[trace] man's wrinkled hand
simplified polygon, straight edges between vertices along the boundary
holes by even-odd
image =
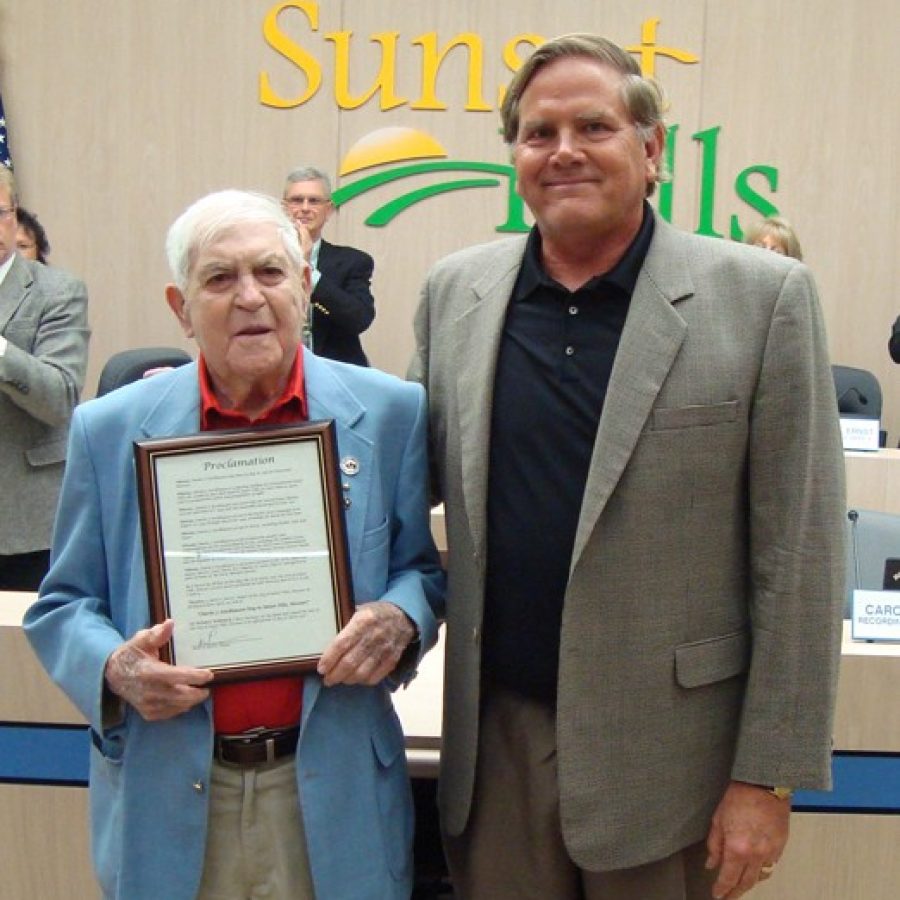
[[[738,781],[731,781],[713,816],[707,843],[709,854],[706,864],[707,869],[718,869],[718,876],[711,895],[718,900],[735,900],[751,890],[759,881],[767,878],[782,855],[789,833],[790,800],[777,798],[764,788]]]
[[[397,606],[386,600],[361,604],[348,623],[335,638],[323,654],[318,665],[318,671],[327,687],[338,683],[376,685],[394,670],[404,651],[416,634],[416,629],[411,619]]]
[[[169,665],[159,659],[159,651],[171,638],[174,628],[174,621],[170,619],[151,628],[140,630],[115,650],[107,660],[104,675],[109,689],[136,709],[145,720],[152,721],[169,719],[186,711],[208,698],[209,690],[205,686],[214,678],[211,670]]]

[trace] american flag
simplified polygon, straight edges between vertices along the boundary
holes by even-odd
[[[5,114],[3,109],[2,96],[0,96],[0,163],[11,169],[13,168],[8,142],[7,128],[6,123]]]

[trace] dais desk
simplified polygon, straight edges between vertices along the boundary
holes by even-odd
[[[752,894],[760,900],[894,900],[900,890],[900,705],[900,645],[854,643],[845,629],[835,728],[835,790],[833,794],[802,793],[796,799],[791,840],[776,877]],[[88,741],[82,716],[48,678],[30,650],[21,628],[22,615],[34,597],[30,594],[0,593],[0,874],[0,897],[46,900],[93,899],[100,896],[90,868],[86,792]],[[407,755],[414,777],[435,777],[438,769],[442,707],[443,641],[423,662],[416,680],[393,698],[407,736]],[[900,450],[883,450],[876,453],[847,453],[848,506],[900,512]],[[431,517],[438,546],[445,550],[442,512],[438,508]]]

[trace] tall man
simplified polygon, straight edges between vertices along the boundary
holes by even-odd
[[[18,197],[12,171],[0,165],[0,508],[0,590],[36,590],[47,569],[52,523],[62,477],[69,422],[80,395],[86,371],[89,334],[85,284],[65,272],[27,260],[16,253]]]
[[[90,777],[94,861],[105,897],[127,900],[244,900],[248,897],[407,900],[412,884],[412,806],[401,730],[384,681],[389,674],[408,678],[418,657],[434,643],[444,581],[430,534],[427,500],[425,399],[421,388],[372,370],[338,365],[303,351],[299,342],[308,296],[308,271],[294,229],[275,199],[230,190],[202,198],[171,227],[166,248],[175,282],[165,291],[169,305],[200,351],[199,361],[120,389],[77,409],[73,422],[69,458],[55,529],[52,564],[39,599],[26,616],[26,633],[45,666],[90,721],[93,744]],[[179,625],[170,621],[149,627],[131,441],[222,428],[243,428],[334,418],[345,483],[347,541],[357,612],[322,655],[317,674],[209,687],[210,671],[161,663],[158,652]]]
[[[294,223],[312,269],[312,295],[307,327],[307,344],[317,355],[365,366],[368,362],[358,337],[370,326],[375,316],[375,303],[371,291],[371,282],[374,266],[371,256],[353,247],[334,245],[322,239],[322,230],[334,211],[330,179],[326,173],[307,165],[292,171],[287,177],[283,193],[283,205]]]
[[[439,262],[428,276],[416,322],[417,350],[410,374],[428,387],[436,483],[446,507],[449,562],[447,665],[440,805],[452,875],[463,900],[517,898],[648,900],[740,896],[773,870],[788,838],[789,789],[827,786],[843,587],[843,468],[833,386],[815,287],[803,264],[740,245],[679,233],[655,215],[645,200],[658,180],[665,135],[659,93],[622,49],[595,35],[571,35],[544,44],[520,69],[506,93],[502,114],[521,193],[537,221],[530,235],[465,250]]]

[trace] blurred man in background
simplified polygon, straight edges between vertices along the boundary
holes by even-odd
[[[0,590],[36,590],[48,567],[51,530],[64,464],[69,422],[82,390],[87,364],[89,333],[87,318],[87,295],[84,283],[67,273],[25,258],[17,252],[17,194],[14,176],[8,168],[0,165],[0,507]]]
[[[370,289],[374,263],[369,255],[353,247],[334,245],[322,239],[323,228],[335,210],[331,197],[331,183],[327,173],[310,166],[304,166],[291,172],[287,177],[283,192],[283,206],[297,228],[299,238],[312,269],[312,296],[304,341],[317,355],[359,365],[369,365],[360,341],[360,336],[371,324],[375,316],[375,302]]]

